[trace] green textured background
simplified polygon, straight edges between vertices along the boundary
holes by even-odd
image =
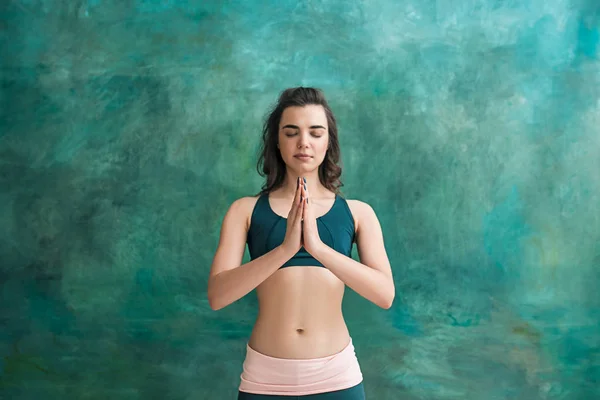
[[[284,87],[303,85],[323,88],[339,121],[345,196],[370,203],[379,215],[398,290],[393,308],[383,311],[348,289],[344,309],[364,375],[369,400],[522,399],[591,400],[600,396],[600,76],[599,45],[600,3],[596,0],[445,0],[268,2],[3,0],[0,7],[0,399],[234,399],[246,342],[257,311],[254,293],[217,313],[209,310],[205,286],[224,214],[232,200],[258,192],[262,182],[255,169],[262,117]]]

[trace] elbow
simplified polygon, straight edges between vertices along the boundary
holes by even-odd
[[[390,298],[385,299],[378,305],[382,308],[387,310],[390,309],[393,303],[394,298],[393,296]]]
[[[208,302],[210,309],[214,311],[218,309],[214,299],[210,294],[207,296]]]
[[[223,305],[220,304],[211,297],[209,297],[208,300],[209,305],[212,311],[217,311],[223,308]]]
[[[208,302],[211,310],[216,311],[220,310],[226,307],[232,303],[222,296],[217,296],[209,292],[208,296]]]
[[[395,296],[395,288],[392,284],[392,288],[388,291],[388,293],[380,302],[379,306],[384,309],[390,309],[393,303]]]
[[[209,280],[207,290],[207,298],[209,305],[210,309],[214,311],[217,311],[223,308],[225,306],[219,300],[217,294],[216,296],[217,291],[215,287],[214,278],[215,277],[211,277]]]
[[[209,289],[207,292],[207,297],[210,309],[214,311],[217,311],[224,307],[223,306],[223,305],[219,303],[218,299],[217,299],[212,290]]]
[[[219,308],[213,299],[209,295],[208,300],[209,306],[211,310],[215,311],[219,310]]]

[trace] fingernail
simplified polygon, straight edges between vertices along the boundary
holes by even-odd
[[[304,183],[306,183],[306,178],[304,176],[303,180],[304,178]]]
[[[307,190],[306,184],[304,184],[304,190]]]
[[[306,202],[308,205],[308,198],[306,198]]]

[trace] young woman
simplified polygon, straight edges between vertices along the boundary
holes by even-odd
[[[257,196],[240,198],[232,203],[224,218],[219,243],[211,268],[208,286],[208,298],[212,310],[218,310],[241,298],[256,288],[259,304],[259,313],[246,349],[237,400],[309,398],[315,400],[364,399],[363,377],[342,312],[342,299],[346,285],[381,308],[388,309],[394,300],[395,288],[379,221],[373,209],[366,203],[356,200],[347,200],[339,193],[341,169],[337,164],[340,157],[336,120],[320,89],[299,87],[283,91],[276,106],[264,123],[262,152],[257,165],[268,178]],[[252,261],[241,264],[247,242]],[[360,263],[351,258],[352,244],[356,242]]]

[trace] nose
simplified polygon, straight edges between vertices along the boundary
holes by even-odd
[[[308,145],[309,141],[309,133],[300,133],[299,136],[298,147],[305,147]]]

